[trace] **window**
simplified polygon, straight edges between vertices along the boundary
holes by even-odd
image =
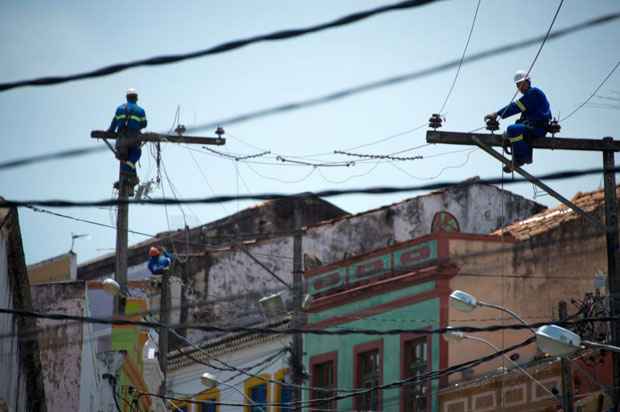
[[[268,412],[270,407],[265,405],[269,402],[270,396],[269,385],[270,385],[269,381],[271,378],[269,374],[262,374],[256,377],[252,377],[245,382],[244,391],[246,397],[252,400],[253,404],[244,406],[244,412]]]
[[[359,345],[354,347],[355,365],[355,377],[356,387],[361,388],[372,388],[382,385],[383,343],[381,340]],[[372,390],[356,397],[355,400],[355,406],[358,411],[380,411],[382,406],[381,401],[381,390]]]
[[[418,337],[401,342],[401,374],[403,379],[421,376],[429,371],[429,346],[427,337]],[[402,411],[407,412],[426,412],[430,411],[430,385],[427,381],[422,383],[414,383],[404,386],[401,393],[402,399]]]
[[[177,401],[171,401],[171,405],[173,405],[176,411],[189,412],[190,410],[190,405],[189,405],[185,403],[177,403]]]
[[[336,395],[335,389],[337,385],[337,352],[330,352],[330,353],[319,355],[312,357],[310,361],[311,381],[311,386],[316,389],[311,390],[311,400],[329,398]],[[337,401],[311,402],[311,410],[337,410]]]
[[[283,385],[279,384],[275,384],[275,403],[289,403],[293,401],[294,389],[292,386]],[[282,369],[275,373],[275,381],[286,382],[286,376],[288,372],[288,369]],[[289,412],[294,410],[293,406],[288,407],[286,406],[275,406],[275,412]]]
[[[218,403],[220,402],[220,392],[218,388],[212,388],[196,396],[195,400],[203,402],[199,404],[195,404],[194,411],[199,412],[219,412],[219,407]]]

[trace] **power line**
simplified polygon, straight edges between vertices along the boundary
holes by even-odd
[[[560,0],[560,1],[547,31],[534,58],[529,67],[527,72],[528,76],[531,72],[537,60],[541,53],[543,48],[550,36],[551,31],[565,0]]]
[[[620,18],[620,12],[616,12],[585,21],[553,32],[546,36],[537,36],[524,40],[507,44],[469,55],[463,59],[457,59],[420,70],[399,75],[352,87],[310,99],[290,102],[276,106],[204,123],[188,127],[187,131],[195,131],[214,128],[220,125],[229,125],[318,105],[349,97],[353,95],[429,76],[466,64],[485,59],[501,54],[511,52],[537,44],[542,41],[554,40],[585,29],[608,23]]]
[[[10,169],[12,168],[19,167],[51,160],[56,160],[66,158],[78,157],[80,156],[107,151],[109,149],[104,146],[89,146],[75,149],[71,149],[23,158],[7,161],[0,163],[0,170]]]
[[[222,124],[228,125],[271,115],[304,108],[380,88],[432,75],[456,67],[460,64],[466,64],[492,57],[496,55],[510,52],[533,45],[545,39],[545,35],[528,39],[504,45],[471,55],[462,60],[455,60],[417,71],[384,79],[335,92],[319,97],[303,101],[294,102],[243,114],[224,119],[196,125],[186,130],[196,131],[216,127]],[[107,150],[105,147],[88,147],[66,150],[44,155],[22,158],[0,163],[0,170],[27,165],[39,162],[79,156]],[[597,17],[550,33],[547,40],[554,40],[576,32],[611,22],[620,18],[620,12]],[[346,149],[353,150],[382,142],[414,131],[427,125],[425,123],[416,128],[366,144]]]
[[[618,61],[611,70],[604,78],[601,82],[594,90],[586,100],[578,106],[566,116],[560,120],[560,122],[568,119],[587,104],[596,94],[600,89],[614,73],[620,66],[620,61]]]
[[[380,391],[399,387],[411,384],[419,384],[438,379],[442,376],[445,376],[459,372],[465,369],[472,368],[523,347],[530,345],[535,339],[535,337],[531,337],[522,342],[512,346],[477,359],[448,367],[437,371],[433,371],[381,385],[374,386],[369,388],[360,388],[356,391],[345,395],[336,395],[328,398],[310,399],[307,401],[301,401],[282,403],[266,403],[261,405],[266,406],[278,406],[289,407],[297,405],[303,405],[315,403],[332,402],[362,395],[375,391]],[[198,401],[190,399],[182,399],[162,396],[154,394],[146,394],[152,396],[195,404],[202,404],[206,401]],[[214,404],[230,406],[248,406],[244,404],[216,402]]]
[[[298,29],[289,29],[227,42],[207,49],[186,53],[152,57],[125,63],[115,64],[90,71],[66,76],[52,76],[12,82],[0,83],[0,92],[16,88],[28,86],[45,86],[110,75],[116,73],[136,67],[164,65],[226,52],[247,46],[255,43],[285,40],[325,30],[348,25],[383,13],[417,7],[433,2],[437,0],[408,0],[393,4],[350,14],[329,22]]]
[[[121,203],[151,205],[202,204],[213,204],[233,201],[254,200],[258,201],[288,198],[295,198],[297,195],[289,195],[282,193],[260,193],[235,196],[225,195],[200,198],[173,199],[167,198],[121,200],[113,199],[94,201],[75,201],[58,199],[38,200],[8,200],[0,201],[0,208],[40,206],[64,208],[79,207],[90,207],[113,206]],[[385,186],[345,189],[333,189],[314,192],[314,196],[325,198],[344,195],[361,194],[375,195],[422,191],[430,191],[448,188],[452,186],[462,186],[463,181],[455,182],[446,182],[430,183],[422,185],[398,186]],[[601,174],[604,170],[600,168],[576,169],[554,172],[539,176],[539,180],[559,180],[578,177]],[[479,184],[496,185],[502,183],[502,178],[488,178],[475,181]],[[507,185],[528,182],[526,178],[516,178],[503,183]],[[620,165],[612,169],[616,173],[620,172]]]
[[[391,335],[398,335],[406,333],[431,334],[443,334],[448,331],[459,331],[468,333],[487,332],[493,332],[503,330],[517,330],[532,329],[551,324],[568,327],[573,327],[584,323],[599,322],[615,322],[620,321],[620,317],[601,317],[585,318],[574,321],[564,321],[540,322],[528,324],[490,325],[482,327],[468,326],[445,327],[433,329],[388,329],[384,330],[370,329],[343,329],[337,330],[305,328],[290,328],[284,329],[260,327],[248,327],[242,326],[220,327],[209,324],[187,323],[174,325],[151,321],[141,321],[126,319],[103,318],[88,316],[69,315],[62,313],[44,313],[20,309],[0,308],[0,313],[12,314],[17,316],[56,320],[56,321],[71,320],[87,323],[114,325],[131,325],[154,329],[164,328],[173,329],[177,328],[228,333],[235,332],[243,332],[269,335],[292,334],[331,335],[348,335],[355,334],[376,336]]]
[[[203,147],[203,149],[207,149],[206,150],[215,154],[221,157],[223,157],[237,161],[245,160],[250,159],[266,156],[266,155],[271,154],[271,151],[265,151],[254,154],[244,155],[233,155],[226,153],[220,152],[216,150],[207,147]]]
[[[338,154],[355,157],[369,159],[377,159],[388,160],[403,161],[420,160],[424,158],[424,157],[420,155],[416,156],[408,157],[402,157],[389,155],[367,154],[355,153],[338,150],[334,150],[334,154]]]
[[[464,49],[454,78],[448,92],[440,109],[437,113],[442,114],[453,91],[460,73],[463,63],[472,35],[476,22],[479,9],[480,8],[481,0],[478,0],[471,26],[468,35]]]

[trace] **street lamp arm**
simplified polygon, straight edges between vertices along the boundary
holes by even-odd
[[[514,312],[504,307],[497,305],[480,301],[479,300],[478,305],[482,307],[487,307],[499,310],[509,314],[512,317],[517,320],[521,323],[525,325],[529,325],[520,317]],[[528,330],[529,329],[534,336],[536,336],[536,331],[532,328],[528,326]]]
[[[525,375],[528,377],[539,386],[555,398],[561,402],[561,400],[550,390],[547,387],[534,377],[524,368],[504,353],[503,357],[513,364],[517,368]],[[464,338],[481,342],[487,345],[492,348],[498,353],[501,349],[489,341],[479,337],[471,335],[464,335]]]
[[[620,353],[620,347],[605,344],[596,342],[582,340],[582,344],[589,347],[606,350],[611,352]]]

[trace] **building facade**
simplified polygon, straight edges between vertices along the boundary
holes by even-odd
[[[0,410],[4,409],[13,412],[22,412],[47,411],[46,394],[41,369],[41,355],[38,341],[33,333],[37,325],[34,318],[16,316],[12,314],[0,314],[0,333],[3,337],[0,341],[0,362],[2,369],[0,376]],[[32,311],[32,300],[23,249],[17,209],[0,208],[0,307],[10,309]]]

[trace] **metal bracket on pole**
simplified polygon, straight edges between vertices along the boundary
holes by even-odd
[[[519,167],[514,167],[513,170],[535,185],[539,187],[548,193],[556,199],[568,207],[587,220],[602,231],[606,233],[608,229],[602,222],[600,222],[554,190],[535,177]],[[512,167],[512,162],[483,143],[476,136],[472,136],[472,140],[483,150],[504,164]]]

